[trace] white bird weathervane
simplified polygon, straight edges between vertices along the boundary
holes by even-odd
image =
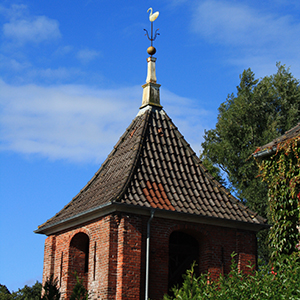
[[[153,23],[157,18],[159,16],[159,12],[158,11],[154,13],[153,14],[153,10],[151,7],[147,10],[147,14],[150,10],[149,19],[151,23],[151,36],[149,37],[148,31],[145,29],[144,29],[148,38],[151,42],[151,46],[147,49],[148,54],[153,55],[157,52],[156,51],[155,47],[153,47],[153,41],[156,39],[157,35],[161,35],[157,32],[159,29],[156,30],[153,37]]]

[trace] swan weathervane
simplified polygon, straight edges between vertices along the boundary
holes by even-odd
[[[151,6],[147,11],[147,13],[148,13],[150,9],[150,13],[149,18],[150,22],[152,22],[156,20],[159,15],[159,12],[158,11],[153,14],[153,10]]]
[[[145,29],[144,29],[148,38],[151,42],[151,46],[147,49],[148,54],[153,55],[156,53],[156,49],[153,46],[153,42],[156,38],[159,33],[156,32],[160,29],[157,29],[155,32],[153,37],[153,23],[157,18],[159,16],[159,12],[158,11],[153,14],[153,10],[151,6],[147,11],[147,14],[150,11],[149,19],[151,23],[151,37],[149,37],[148,31]]]

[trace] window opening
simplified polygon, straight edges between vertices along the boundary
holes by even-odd
[[[84,287],[87,288],[88,284],[89,259],[89,237],[84,233],[80,232],[75,235],[72,239],[70,243],[69,258],[69,270],[70,278],[68,282],[68,291],[71,291],[74,287],[76,282],[75,277],[75,273],[80,278],[78,279],[83,280]]]
[[[194,261],[197,263],[194,269],[197,276],[199,275],[199,246],[198,242],[195,238],[188,234],[179,231],[175,231],[170,235],[169,244],[169,268],[168,291],[175,285],[180,285],[184,282],[182,276],[189,269]]]

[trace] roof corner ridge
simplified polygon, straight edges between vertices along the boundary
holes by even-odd
[[[124,194],[130,181],[136,167],[136,163],[140,156],[140,152],[142,148],[142,146],[144,142],[144,137],[146,129],[148,125],[149,118],[151,114],[151,112],[153,111],[149,110],[145,112],[146,116],[144,122],[144,126],[142,130],[141,139],[142,143],[138,143],[138,147],[136,151],[136,155],[135,156],[134,161],[127,177],[127,179],[124,184],[117,196],[112,199],[112,203],[116,202],[116,200],[121,198]]]

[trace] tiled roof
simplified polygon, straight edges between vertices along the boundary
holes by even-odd
[[[296,137],[300,135],[300,124],[299,122],[296,126],[287,131],[281,136],[275,139],[271,142],[261,147],[260,150],[262,151],[266,149],[272,149],[276,147],[279,144],[283,142]]]
[[[52,218],[38,228],[38,232],[46,227],[48,228],[69,219],[106,205],[117,203],[147,208],[154,208],[167,211],[249,223],[254,224],[266,224],[266,220],[262,218],[246,207],[232,195],[208,173],[199,159],[163,109],[147,106],[137,115],[118,142],[108,157],[94,176],[72,201]]]

